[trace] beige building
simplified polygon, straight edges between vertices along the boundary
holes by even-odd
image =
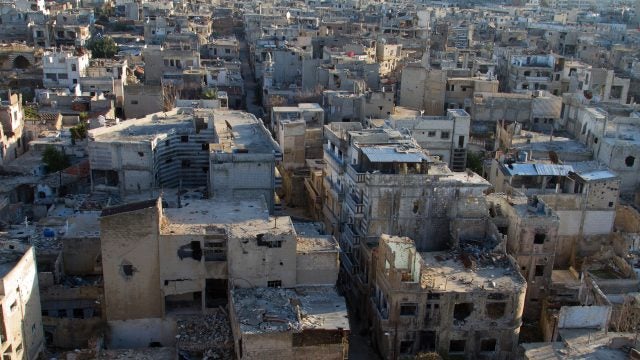
[[[527,284],[517,271],[517,265],[513,259],[498,250],[501,239],[496,229],[490,230],[491,224],[468,222],[453,235],[460,246],[449,251],[419,252],[410,238],[381,235],[373,261],[370,276],[373,296],[368,301],[374,340],[384,359],[393,359],[422,352],[435,351],[442,355],[470,359],[510,359],[517,346]],[[490,243],[483,248],[472,244],[482,239]],[[489,257],[477,256],[485,252]],[[497,245],[496,250],[488,246]]]
[[[100,218],[102,263],[105,294],[105,315],[109,328],[108,344],[113,347],[140,347],[157,341],[168,347],[176,344],[176,321],[182,321],[182,315],[206,315],[217,311],[218,306],[227,304],[229,288],[290,288],[300,285],[334,287],[339,267],[337,242],[330,236],[324,236],[304,228],[298,233],[289,217],[270,217],[264,200],[234,200],[217,198],[213,200],[182,199],[180,208],[163,208],[161,198],[104,209]],[[217,346],[202,342],[200,351]],[[186,351],[195,351],[193,346]]]
[[[33,360],[38,359],[44,346],[44,337],[42,324],[41,309],[35,254],[33,247],[29,247],[23,250],[4,248],[0,251],[0,271],[2,287],[1,296],[1,310],[0,347],[3,358],[8,359],[24,359]]]

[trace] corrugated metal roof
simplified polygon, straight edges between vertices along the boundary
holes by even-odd
[[[536,169],[539,175],[552,176],[567,176],[570,171],[574,171],[573,167],[570,165],[546,164],[535,164]]]
[[[567,176],[570,171],[573,171],[573,167],[570,165],[546,164],[539,164],[517,163],[508,165],[505,167],[509,175],[514,176]]]
[[[362,147],[362,153],[369,158],[370,162],[395,162],[416,163],[421,162],[427,158],[423,153],[414,151],[399,151],[394,147]]]

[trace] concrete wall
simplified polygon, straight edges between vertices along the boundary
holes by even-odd
[[[558,315],[558,329],[598,329],[602,330],[607,329],[612,310],[610,306],[562,306]]]
[[[239,287],[267,287],[269,281],[281,281],[281,287],[292,287],[296,285],[296,242],[295,231],[289,217],[270,218],[268,221],[260,220],[244,222],[232,225],[228,243],[228,254],[229,262],[228,266],[230,284]],[[277,241],[282,242],[278,245],[269,246],[265,243],[270,243]],[[259,244],[259,240],[266,242]]]
[[[108,321],[108,334],[105,342],[109,348],[120,349],[146,347],[152,342],[160,342],[163,346],[170,347],[175,345],[175,337],[177,332],[175,320],[170,318],[165,319],[159,318],[147,318],[143,319],[136,319],[121,321]]]
[[[21,358],[31,360],[37,358],[44,345],[44,337],[42,323],[41,308],[36,265],[35,253],[33,248],[29,248],[16,264],[2,279],[2,317],[4,324],[6,339],[12,346],[12,358]]]
[[[340,267],[339,262],[339,251],[319,251],[317,252],[298,252],[296,256],[296,285],[331,285],[336,284]]]
[[[62,254],[65,274],[72,275],[102,275],[101,266],[101,250],[100,237],[85,237],[81,238],[64,238],[62,242],[63,246]]]
[[[154,207],[102,217],[100,226],[101,232],[104,285],[106,306],[106,319],[110,321],[161,317],[163,313],[163,299],[160,287],[160,273],[158,241],[161,206],[159,201]],[[124,272],[129,269],[133,272],[130,276]]]

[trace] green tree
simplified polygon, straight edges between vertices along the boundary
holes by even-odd
[[[468,152],[467,155],[467,167],[476,173],[482,175],[483,171],[483,157],[481,153],[477,154],[472,152]]]
[[[92,58],[112,58],[118,52],[118,48],[114,40],[110,37],[103,37],[96,39],[92,40],[87,47],[92,53]]]
[[[88,129],[88,125],[86,122],[82,121],[77,125],[71,128],[70,130],[71,136],[73,140],[81,140],[86,138],[87,136]]]
[[[43,152],[42,157],[42,161],[45,165],[48,172],[54,172],[62,170],[70,166],[69,158],[63,153],[52,146],[48,145]]]
[[[202,98],[205,99],[216,99],[217,97],[217,91],[218,90],[209,88],[209,89],[204,90],[202,93]]]

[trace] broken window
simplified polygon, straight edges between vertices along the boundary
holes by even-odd
[[[454,353],[463,352],[465,351],[466,341],[464,340],[451,340],[450,343],[449,349],[449,353]]]
[[[546,238],[546,234],[542,233],[536,233],[534,236],[534,244],[544,244]]]
[[[180,141],[184,143],[188,142],[189,138],[188,135],[183,135],[180,137]]]
[[[76,308],[77,309],[73,309],[73,318],[81,319],[84,318],[84,311],[85,310]]]
[[[413,303],[402,303],[404,304],[400,304],[400,315],[403,316],[415,316],[417,313],[417,304]]]
[[[628,167],[633,167],[635,162],[635,157],[631,156],[627,156],[625,159],[625,165]]]
[[[458,320],[459,321],[463,321],[469,317],[473,311],[473,303],[460,303],[455,305],[454,310],[454,319]]]
[[[434,331],[421,331],[420,334],[420,351],[425,351],[427,352],[436,350],[436,332]]]
[[[201,260],[203,252],[199,241],[192,241],[188,244],[183,245],[177,250],[178,257],[182,260],[186,258],[191,258],[197,261]]]
[[[412,351],[413,346],[414,342],[410,340],[405,340],[400,342],[400,353],[403,354],[410,354]]]
[[[127,276],[132,276],[134,272],[134,270],[133,265],[129,264],[123,264],[122,267],[122,272]]]
[[[486,308],[487,316],[492,319],[497,319],[501,318],[504,314],[506,309],[506,303],[502,302],[498,302],[494,303],[488,303],[486,304]]]
[[[280,280],[272,280],[267,282],[267,286],[271,288],[281,288],[282,286],[282,281]]]
[[[205,288],[205,307],[210,308],[215,308],[219,306],[225,306],[227,303],[227,293],[228,281],[225,279],[206,279]]]
[[[257,245],[260,246],[264,246],[270,248],[281,248],[282,246],[282,240],[271,240],[269,241],[265,240],[265,234],[257,234],[256,237]]]
[[[544,276],[544,265],[536,265],[535,268],[535,277]]]
[[[496,339],[482,339],[480,345],[480,351],[483,352],[494,352],[496,349]]]

